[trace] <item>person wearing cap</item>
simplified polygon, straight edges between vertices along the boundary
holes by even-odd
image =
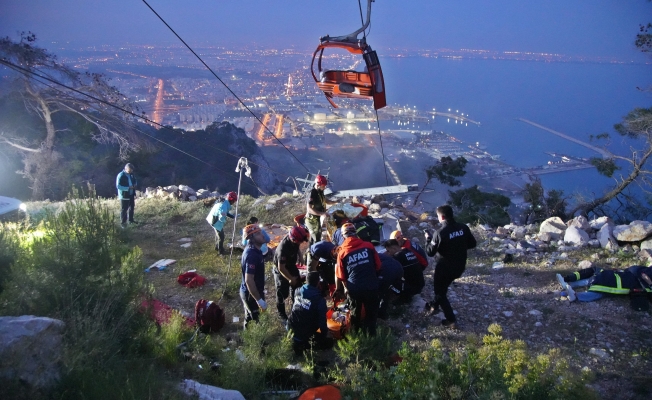
[[[229,213],[231,207],[237,200],[237,194],[234,192],[229,192],[222,201],[218,201],[214,204],[206,218],[207,222],[214,228],[216,234],[215,245],[215,250],[219,252],[220,255],[225,255],[226,253],[224,246],[225,235],[223,231],[227,216],[230,218],[235,218],[235,216]]]
[[[400,263],[403,269],[403,287],[401,291],[400,298],[401,302],[407,302],[411,300],[413,296],[420,293],[425,285],[425,281],[422,268],[416,253],[413,249],[401,247],[399,243],[396,239],[390,239],[383,244],[388,254]]]
[[[267,255],[269,251],[267,244],[271,239],[266,231],[262,227],[262,225],[259,225],[263,234],[265,238],[265,243],[262,245],[261,250],[264,256],[268,256]],[[246,233],[243,227],[242,242],[242,247],[246,247],[248,243],[248,239],[246,237]],[[258,224],[259,221],[257,217],[252,216],[247,223],[247,225],[251,225]]]
[[[121,223],[122,227],[125,227],[127,223],[127,217],[130,224],[138,224],[134,219],[135,198],[135,194],[137,183],[137,181],[133,173],[135,169],[131,163],[127,163],[122,171],[116,176],[116,186],[121,204]]]
[[[301,286],[301,279],[297,264],[299,259],[301,243],[308,241],[310,236],[307,230],[300,226],[293,226],[290,231],[281,241],[277,247],[275,252],[273,261],[274,265],[273,273],[276,292],[276,303],[279,316],[283,323],[285,324],[288,318],[286,311],[285,302],[289,295],[292,300],[294,298],[295,290]]]
[[[424,271],[428,266],[428,261],[426,253],[422,247],[414,240],[409,240],[403,236],[401,231],[395,229],[390,235],[390,239],[395,239],[403,249],[404,248],[413,251],[417,258],[419,263]]]
[[[241,257],[242,279],[239,293],[243,303],[245,316],[244,327],[246,328],[251,320],[258,321],[260,311],[266,311],[267,307],[264,297],[264,283],[265,279],[264,262],[264,257],[262,253],[261,248],[264,243],[265,239],[259,226],[254,224],[245,226],[244,230],[248,243]]]
[[[322,175],[316,175],[315,183],[309,195],[306,209],[305,224],[311,236],[310,241],[311,245],[321,240],[322,232],[323,219],[330,217],[326,211],[328,205],[336,204],[337,202],[326,199],[324,191],[328,183],[327,178]]]
[[[336,265],[336,280],[337,292],[343,291],[347,294],[351,311],[351,324],[354,329],[362,329],[372,336],[376,335],[376,323],[379,305],[379,284],[377,275],[382,264],[373,244],[357,237],[356,228],[352,223],[348,222],[340,227],[345,240],[338,249]],[[365,310],[365,317],[363,321],[361,314],[363,306]]]
[[[296,354],[300,355],[310,347],[311,340],[314,340],[315,344],[318,349],[323,349],[331,347],[333,343],[332,339],[328,337],[328,330],[326,317],[327,311],[326,301],[318,288],[320,280],[319,272],[314,271],[310,271],[307,277],[307,282],[297,290],[287,325],[288,330],[292,330],[293,336],[292,347]]]
[[[444,205],[435,209],[442,227],[436,231],[433,237],[426,236],[427,243],[426,247],[427,255],[431,257],[438,253],[440,257],[435,267],[433,282],[434,288],[434,301],[426,304],[426,308],[428,308],[434,313],[441,307],[445,317],[441,324],[447,327],[455,328],[456,318],[447,296],[447,291],[452,282],[463,274],[467,259],[467,250],[476,247],[476,240],[467,225],[455,221],[452,206]]]

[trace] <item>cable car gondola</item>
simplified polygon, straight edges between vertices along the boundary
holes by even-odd
[[[376,110],[386,106],[386,101],[384,81],[381,66],[377,55],[366,42],[366,36],[358,40],[357,36],[366,30],[370,23],[371,5],[372,0],[368,0],[367,20],[361,28],[348,35],[336,37],[327,36],[320,38],[320,44],[314,52],[311,67],[311,71],[317,85],[324,93],[327,99],[333,107],[338,108],[332,98],[337,97],[359,99],[372,99]],[[366,67],[364,72],[349,70],[326,70],[322,68],[322,60],[324,49],[332,49],[337,48],[346,50],[353,54],[362,55]],[[317,72],[314,68],[315,60],[318,55]]]

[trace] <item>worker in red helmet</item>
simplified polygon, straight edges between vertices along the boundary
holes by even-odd
[[[354,329],[362,329],[372,336],[376,335],[376,325],[379,306],[379,286],[378,273],[381,267],[381,261],[374,245],[359,238],[355,227],[352,223],[348,222],[342,225],[341,230],[344,237],[344,242],[338,249],[335,271],[336,275],[336,296],[345,291],[351,308],[351,324]],[[365,317],[363,321],[361,314],[363,306],[365,310]]]
[[[231,207],[237,200],[238,195],[234,192],[230,192],[220,201],[216,201],[206,218],[207,222],[214,228],[216,234],[215,249],[221,256],[226,254],[223,244],[225,239],[225,235],[223,231],[224,226],[227,217],[234,218],[236,217],[229,213]]]
[[[336,204],[337,202],[326,199],[324,192],[329,180],[323,175],[317,175],[316,177],[314,186],[311,191],[308,199],[306,211],[305,224],[311,234],[310,241],[311,245],[321,240],[322,232],[322,227],[325,220],[329,216],[326,211],[328,205]]]
[[[287,323],[288,317],[285,306],[285,301],[289,296],[293,301],[295,290],[303,285],[297,265],[299,260],[301,243],[309,241],[310,236],[309,232],[301,226],[294,226],[278,245],[275,252],[273,261],[274,265],[273,271],[276,293],[277,308],[279,317],[284,325]]]

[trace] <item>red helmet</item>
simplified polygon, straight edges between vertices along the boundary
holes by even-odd
[[[325,176],[321,175],[317,175],[315,179],[315,183],[320,186],[326,186],[328,182],[327,178]]]
[[[232,191],[228,193],[227,192],[226,199],[231,202],[235,202],[236,201],[238,196],[237,195],[235,192]]]
[[[357,235],[357,231],[355,226],[353,223],[347,222],[342,225],[340,229],[342,234],[345,238],[348,237]]]
[[[301,243],[309,240],[310,235],[309,233],[304,227],[300,226],[295,226],[289,231],[289,236],[292,241],[296,243]]]

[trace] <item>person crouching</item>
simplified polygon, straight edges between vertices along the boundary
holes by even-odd
[[[318,287],[320,280],[320,276],[318,272],[314,271],[308,274],[307,279],[307,283],[297,289],[287,327],[293,334],[293,338],[292,347],[296,354],[300,355],[311,346],[310,342],[313,341],[317,349],[326,349],[332,347],[333,343],[333,339],[328,337],[328,331],[326,318],[327,308],[326,301],[322,295]]]

